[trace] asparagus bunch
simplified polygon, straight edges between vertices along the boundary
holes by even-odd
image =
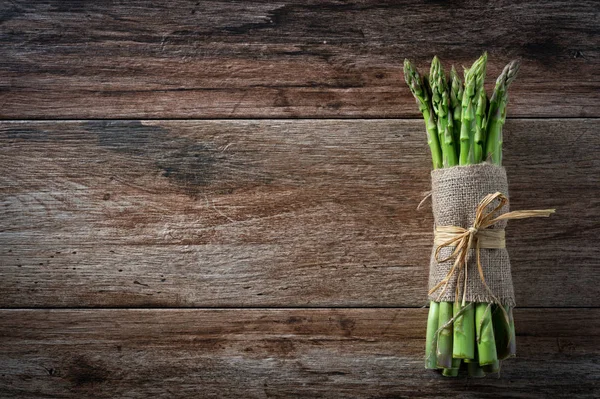
[[[502,144],[502,129],[505,121],[508,98],[507,92],[519,69],[519,61],[510,61],[498,78],[492,96],[488,101],[484,86],[487,62],[486,52],[469,67],[464,69],[464,85],[453,65],[448,81],[438,56],[433,58],[429,76],[421,76],[414,65],[406,59],[404,63],[404,77],[415,98],[426,123],[427,141],[431,151],[434,169],[486,162],[501,164]],[[516,354],[515,331],[512,310],[497,304],[464,302],[457,299],[455,303],[431,301],[427,325],[425,366],[429,369],[442,369],[445,376],[457,376],[462,362],[467,363],[469,375],[475,377],[499,371],[500,361]]]

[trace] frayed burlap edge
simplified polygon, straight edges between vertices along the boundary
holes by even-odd
[[[474,165],[453,167],[435,170],[431,172],[432,186],[432,203],[435,226],[454,226],[469,228],[473,223],[477,206],[486,195],[500,191],[508,198],[508,184],[505,169],[500,166],[484,163]],[[499,302],[505,306],[515,306],[514,291],[508,253],[506,249],[487,249],[482,248],[479,253],[486,283]],[[489,293],[480,279],[475,258],[475,249],[470,249],[467,265],[467,289],[465,300],[471,302],[497,302]],[[429,289],[436,286],[449,272],[453,264],[453,260],[438,263],[435,259],[435,245],[431,254],[429,281]],[[450,279],[447,287],[440,298],[438,290],[429,295],[430,300],[453,302],[456,298],[456,290],[457,274]],[[452,253],[453,248],[446,247],[440,250],[439,259],[444,259]],[[489,228],[505,228],[507,222],[503,221]],[[498,214],[510,211],[506,205]]]

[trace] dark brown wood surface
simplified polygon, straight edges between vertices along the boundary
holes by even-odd
[[[429,188],[430,159],[421,120],[349,121],[338,120],[169,121],[7,122],[0,124],[0,157],[3,230],[0,234],[1,258],[5,273],[0,304],[7,307],[64,306],[420,306],[424,305],[433,224],[429,202],[418,213],[415,209]],[[561,120],[510,120],[506,127],[505,160],[514,210],[559,208],[553,218],[510,222],[508,232],[518,303],[523,306],[598,306],[600,248],[594,241],[600,228],[600,203],[592,194],[600,185],[600,138],[595,131],[598,122],[588,119]]]
[[[0,367],[2,371],[0,386],[4,398],[38,397],[159,398],[213,397],[252,398],[324,397],[331,398],[412,398],[416,397],[507,398],[597,398],[600,390],[600,311],[596,309],[517,309],[516,316],[519,357],[506,361],[499,378],[449,380],[434,371],[424,370],[422,356],[424,344],[426,309],[272,309],[108,310],[93,311],[69,310],[0,310]]]
[[[600,116],[600,41],[598,33],[599,13],[597,1],[528,1],[460,2],[298,1],[276,2],[271,1],[201,2],[176,0],[165,2],[136,0],[117,4],[107,1],[7,1],[0,5],[0,116],[6,118],[122,118],[309,117],[380,117],[419,116],[401,75],[402,61],[406,56],[425,68],[435,53],[448,65],[467,66],[485,50],[490,54],[488,86],[510,59],[521,58],[524,64],[517,83],[511,90],[511,116],[557,117]]]
[[[455,2],[209,1],[53,1],[5,1],[0,7],[0,398],[165,397],[272,398],[414,398],[425,397],[600,398],[600,221],[600,118],[600,10],[595,1]],[[518,357],[505,362],[500,377],[447,379],[423,369],[427,267],[432,241],[430,203],[415,209],[429,188],[430,161],[422,120],[401,76],[402,60],[409,58],[425,71],[434,53],[447,65],[468,65],[484,51],[489,51],[488,89],[505,63],[517,57],[524,63],[511,92],[504,142],[512,209],[558,208],[552,218],[510,222],[507,232],[518,304],[516,314]]]

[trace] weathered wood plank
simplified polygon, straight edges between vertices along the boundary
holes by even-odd
[[[3,398],[24,397],[46,397],[79,398],[92,394],[97,398],[199,397],[240,398],[326,397],[331,398],[445,397],[478,398],[516,397],[523,398],[592,398],[600,395],[600,309],[594,309],[517,309],[516,318],[519,357],[504,362],[501,378],[449,380],[434,372],[424,370],[422,361],[427,309],[385,309],[239,310],[0,310],[0,393]]]
[[[496,1],[491,4],[471,1],[448,4],[444,2],[308,1],[199,2],[177,1],[164,2],[142,0],[123,2],[43,2],[13,1],[0,3],[0,118],[138,118],[297,117],[386,117],[417,116],[417,108],[402,79],[401,64],[406,56],[425,69],[434,53],[448,64],[468,65],[486,49],[490,54],[488,86],[492,84],[504,64],[516,56],[524,61],[518,82],[512,87],[510,116],[600,116],[598,105],[600,88],[598,9],[596,1]]]
[[[429,187],[430,162],[421,121],[266,120],[262,121],[211,121],[5,122],[0,124],[0,292],[0,307],[137,306],[420,306],[425,304],[427,269],[432,237],[430,209],[414,210]],[[551,219],[510,222],[508,232],[518,303],[522,306],[599,306],[599,231],[600,137],[595,119],[576,120],[511,120],[506,125],[505,158],[510,180],[513,209],[559,208]]]

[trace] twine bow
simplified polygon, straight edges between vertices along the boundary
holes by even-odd
[[[467,266],[469,251],[475,243],[476,261],[480,279],[490,296],[499,304],[501,303],[489,287],[486,282],[480,260],[480,248],[505,248],[505,234],[504,229],[487,229],[498,221],[539,217],[549,217],[556,209],[514,211],[495,216],[509,201],[500,191],[495,193],[487,195],[481,200],[476,209],[476,215],[472,226],[466,229],[458,226],[440,226],[436,228],[435,237],[435,243],[437,247],[435,251],[435,260],[439,263],[455,258],[453,266],[443,279],[429,291],[430,295],[443,287],[438,297],[438,303],[453,276],[458,273],[456,288],[456,300],[460,298],[459,282],[464,274],[464,281],[462,291],[462,307],[465,306],[467,290]],[[446,247],[455,247],[454,251],[447,258],[439,259],[440,250]],[[491,211],[486,213],[486,209],[496,200],[500,201]]]

